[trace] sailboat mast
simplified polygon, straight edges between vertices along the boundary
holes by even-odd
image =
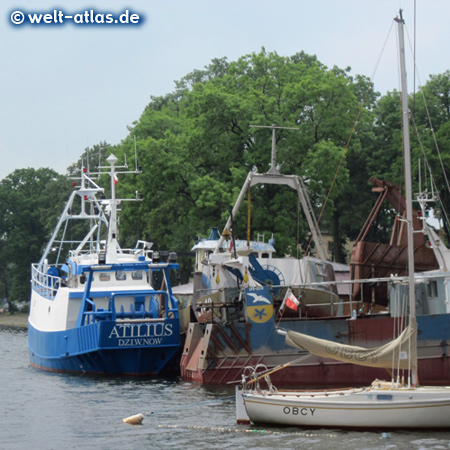
[[[397,23],[398,27],[401,79],[402,103],[402,117],[404,140],[405,189],[407,216],[407,241],[408,263],[409,287],[410,326],[415,326],[416,318],[416,307],[415,296],[414,273],[415,268],[414,259],[413,220],[412,197],[411,154],[410,147],[409,114],[407,84],[405,57],[404,34],[404,22],[401,9],[399,15],[400,17],[395,19]],[[412,369],[408,378],[408,387],[411,383],[416,386],[419,383],[417,369]],[[416,340],[413,344],[410,341],[410,345],[416,345]],[[417,360],[414,364],[417,365]]]
[[[413,234],[413,219],[412,196],[411,158],[410,148],[409,113],[405,57],[404,34],[404,21],[402,17],[402,12],[400,9],[400,17],[395,19],[398,25],[399,46],[400,56],[401,81],[402,101],[402,115],[404,138],[405,181],[405,185],[407,222],[407,230],[408,264],[409,282],[410,314],[411,318],[415,318],[415,300],[414,277],[414,257]]]

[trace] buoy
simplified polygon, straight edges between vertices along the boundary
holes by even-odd
[[[142,422],[144,418],[144,415],[142,414],[139,414],[131,416],[123,419],[122,422],[125,423],[133,425],[140,425]]]

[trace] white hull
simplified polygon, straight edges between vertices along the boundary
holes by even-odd
[[[421,387],[423,388],[397,389],[378,389],[374,388],[333,391],[290,391],[274,393],[267,393],[247,392],[243,394],[246,410],[251,423],[265,423],[290,426],[309,427],[365,428],[450,428],[450,388]]]

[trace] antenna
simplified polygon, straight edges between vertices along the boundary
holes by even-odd
[[[135,171],[138,172],[137,159],[137,150],[136,141],[136,137],[134,134],[134,138],[135,154]]]
[[[250,125],[250,127],[252,127],[267,128],[272,129],[272,148],[271,163],[271,167],[268,173],[276,174],[280,173],[279,172],[276,167],[276,139],[275,130],[278,129],[282,129],[299,130],[299,128],[287,127],[283,127],[277,126],[274,124],[270,125],[272,126],[268,126]]]

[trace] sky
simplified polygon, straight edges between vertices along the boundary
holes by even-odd
[[[77,161],[85,149],[104,141],[112,145],[119,144],[128,134],[128,127],[138,120],[152,96],[160,96],[175,91],[175,81],[194,70],[204,68],[215,58],[227,57],[229,61],[260,50],[275,51],[282,56],[291,56],[300,51],[316,56],[325,66],[351,67],[351,75],[362,74],[374,80],[376,90],[385,93],[399,88],[396,51],[396,29],[391,25],[401,7],[406,24],[408,47],[413,47],[415,30],[417,75],[408,67],[409,90],[426,82],[430,74],[440,74],[450,69],[450,0],[416,0],[416,18],[414,18],[414,0],[106,0],[60,0],[47,1],[33,0],[1,0],[0,5],[0,58],[2,62],[0,74],[0,180],[17,169],[49,167],[63,174],[69,165]],[[64,25],[13,25],[11,18],[13,12],[52,14],[55,10],[74,17],[89,10],[118,17],[126,10],[139,15],[140,24],[107,26],[74,24],[73,19],[65,19]]]

